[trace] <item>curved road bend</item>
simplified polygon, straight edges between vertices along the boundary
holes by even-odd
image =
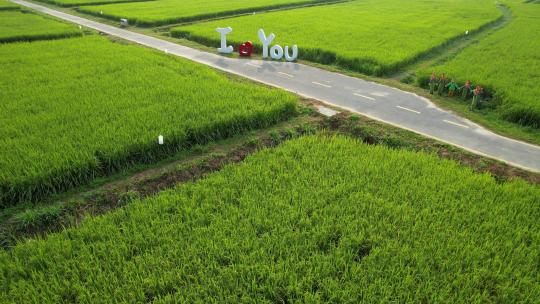
[[[427,99],[417,95],[386,86],[296,63],[269,61],[234,59],[193,49],[160,39],[82,18],[22,0],[10,0],[13,2],[46,14],[115,36],[178,56],[263,83],[283,89],[367,116],[371,118],[439,140],[478,154],[499,160],[530,171],[540,172],[540,147],[511,139],[495,134],[476,124],[437,107]]]

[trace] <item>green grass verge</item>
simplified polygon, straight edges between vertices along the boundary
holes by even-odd
[[[505,1],[512,11],[513,17],[510,23],[505,27],[459,53],[457,56],[442,64],[423,69],[418,72],[420,83],[426,83],[431,71],[444,72],[462,83],[469,79],[475,83],[484,86],[489,94],[493,96],[490,106],[495,107],[495,111],[500,118],[536,129],[540,128],[540,103],[538,98],[540,94],[540,73],[540,59],[538,52],[540,41],[540,6],[519,1]]]
[[[4,302],[27,303],[31,302],[50,303],[72,302],[85,303],[129,301],[135,303],[248,303],[331,302],[335,303],[416,302],[470,303],[475,302],[531,302],[540,297],[539,250],[538,200],[540,188],[521,182],[497,183],[491,176],[475,174],[451,161],[442,161],[431,155],[362,144],[347,138],[304,137],[249,157],[242,165],[230,166],[196,183],[189,183],[151,198],[133,203],[112,213],[84,221],[80,227],[51,235],[47,239],[26,242],[0,254],[0,295]]]
[[[142,26],[154,26],[213,18],[223,16],[254,12],[264,10],[295,6],[306,4],[310,4],[330,2],[334,2],[337,0],[210,0],[206,1],[186,0],[158,0],[150,2],[130,3],[80,7],[79,11],[90,14],[114,20],[125,18],[133,25]]]
[[[0,46],[0,87],[0,119],[2,125],[0,135],[0,206],[26,200],[39,200],[52,193],[71,188],[91,179],[117,171],[132,164],[152,162],[192,145],[232,136],[249,129],[264,127],[286,119],[295,113],[296,99],[293,95],[240,80],[192,62],[136,46],[113,43],[102,37],[81,38]],[[165,139],[165,145],[158,145],[157,138],[161,134]]]
[[[82,31],[73,25],[60,22],[43,16],[30,13],[25,11],[13,10],[0,10],[0,43],[3,43],[19,41],[28,41],[54,39],[78,36],[82,35]]]
[[[218,27],[232,26],[233,32],[227,38],[236,45],[251,39],[259,49],[260,44],[257,34],[258,28],[264,28],[268,34],[272,32],[278,35],[274,43],[284,46],[298,44],[300,51],[300,58],[325,64],[333,64],[363,73],[380,75],[393,72],[438,47],[464,34],[466,30],[476,30],[500,17],[501,13],[491,1],[477,1],[473,2],[462,0],[456,1],[445,0],[436,2],[426,1],[409,1],[405,4],[398,0],[365,0],[339,4],[260,14],[177,27],[170,30],[173,36],[191,39],[205,44],[219,46],[220,35],[214,30]]]

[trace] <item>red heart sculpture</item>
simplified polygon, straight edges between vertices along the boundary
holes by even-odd
[[[251,55],[253,51],[253,45],[251,41],[248,41],[240,45],[239,50],[239,55],[242,56],[247,57],[251,56]]]

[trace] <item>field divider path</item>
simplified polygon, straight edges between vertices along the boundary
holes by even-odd
[[[15,3],[58,18],[84,26],[92,29],[174,55],[178,56],[275,87],[279,88],[369,117],[461,148],[474,153],[502,161],[514,166],[540,173],[540,147],[498,135],[466,119],[439,108],[426,98],[394,88],[352,77],[297,63],[241,59],[231,58],[198,50],[153,37],[97,22],[55,10],[41,5],[20,0],[10,0]],[[377,102],[360,101],[358,95],[376,98]],[[401,108],[413,109],[423,115],[412,115]],[[293,77],[284,77],[285,73]]]

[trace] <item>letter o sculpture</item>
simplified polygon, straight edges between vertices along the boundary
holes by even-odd
[[[275,45],[271,47],[270,52],[271,58],[278,60],[279,60],[283,57],[284,53],[284,52],[283,48],[279,45]]]

